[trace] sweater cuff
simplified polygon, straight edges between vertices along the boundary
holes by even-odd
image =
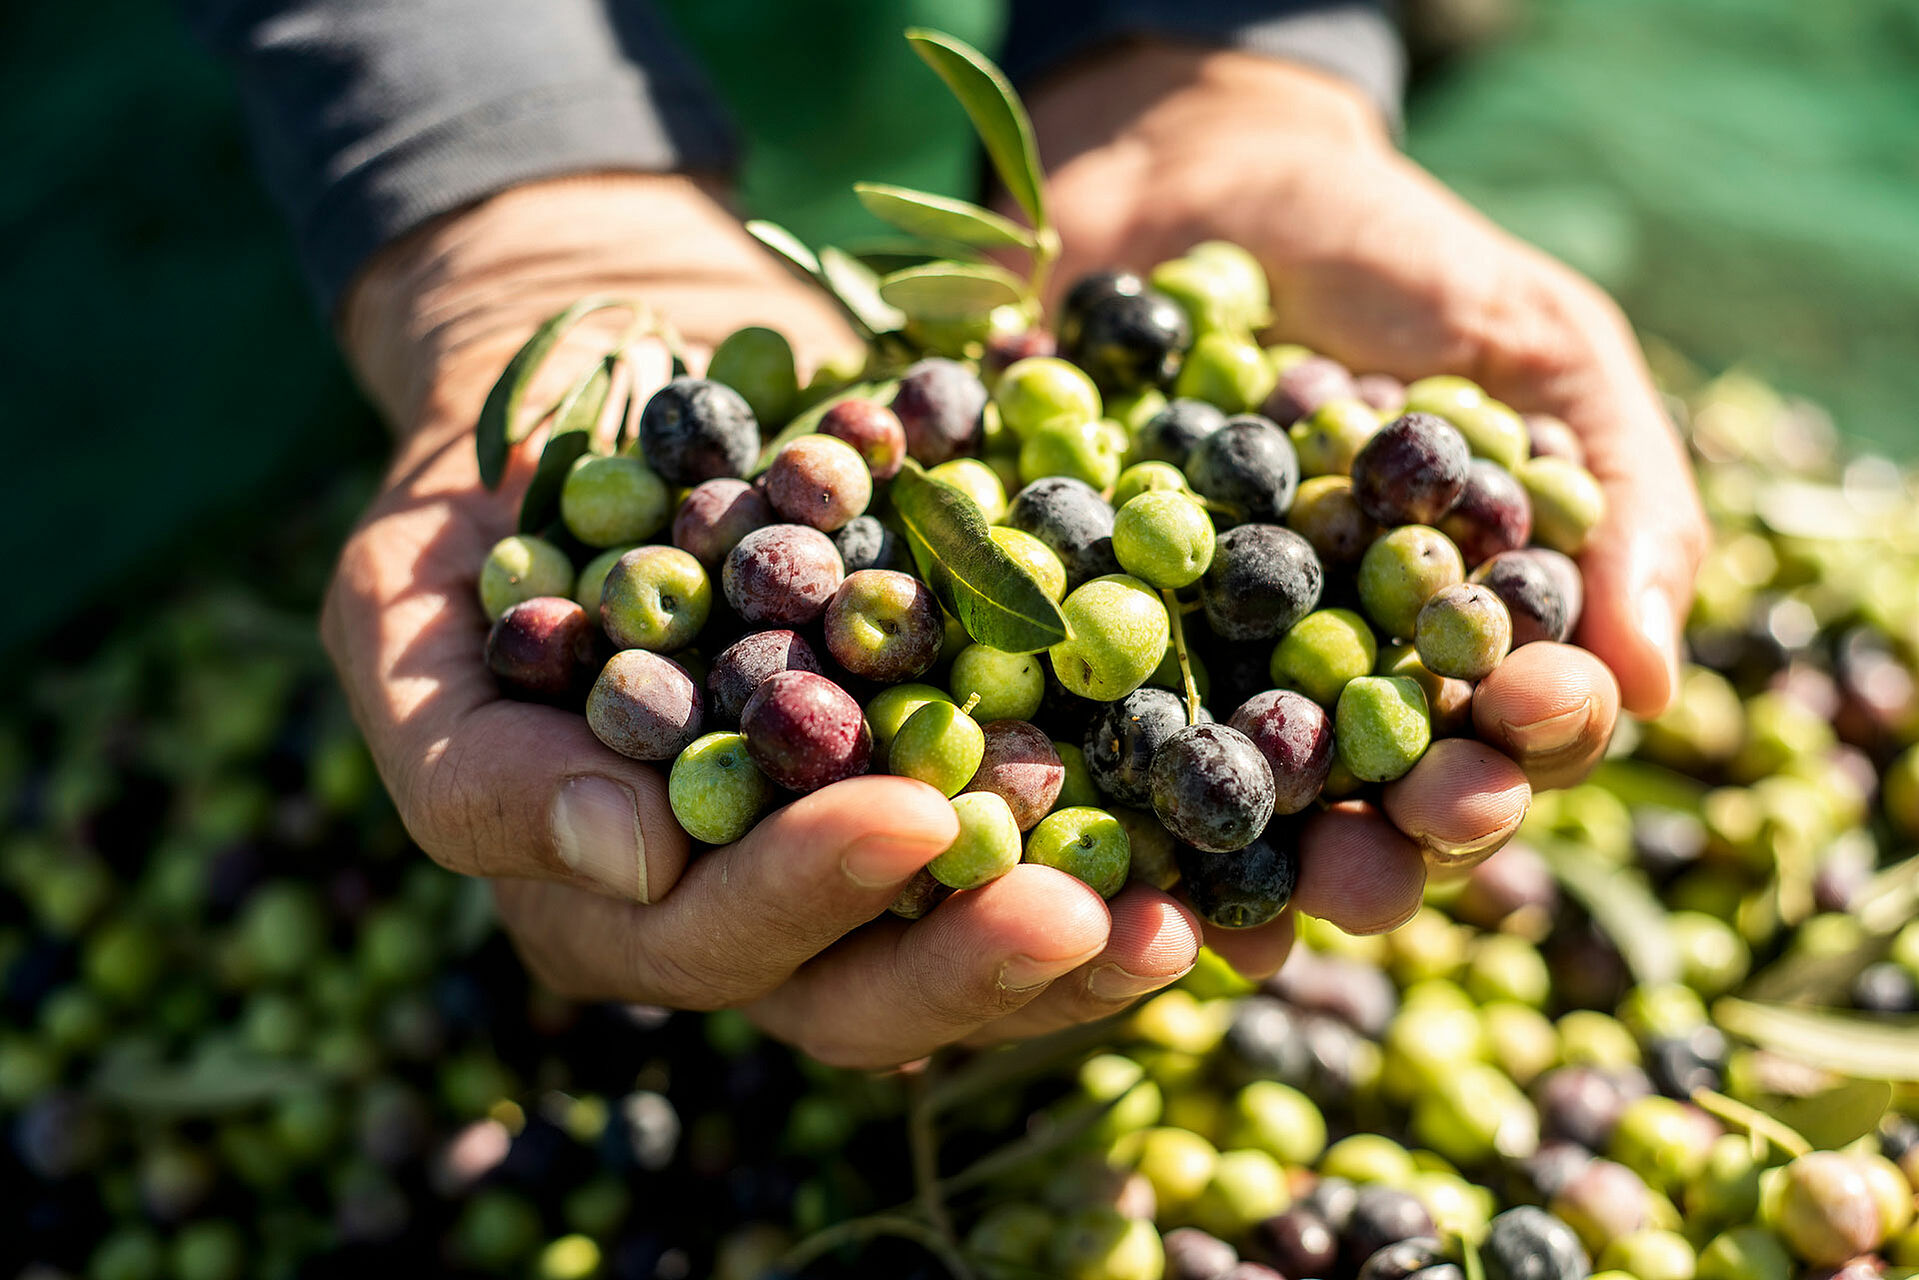
[[[243,106],[265,183],[292,226],[303,268],[320,305],[330,313],[356,272],[379,248],[436,217],[509,187],[577,172],[723,170],[737,162],[736,142],[717,99],[648,4],[595,0],[541,0],[536,14],[517,0],[236,0],[223,6],[202,5],[202,31],[235,67]]]

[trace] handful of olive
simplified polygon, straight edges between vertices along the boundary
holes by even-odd
[[[1141,278],[1121,271],[1087,276],[1068,293],[1056,327],[991,334],[969,360],[931,355],[901,369],[888,392],[827,399],[769,450],[746,394],[712,378],[679,377],[646,401],[628,449],[574,461],[561,486],[556,530],[502,540],[480,571],[489,663],[507,693],[579,706],[604,744],[633,759],[669,764],[673,812],[690,835],[713,844],[739,839],[779,799],[874,770],[920,779],[952,798],[961,833],[895,909],[922,914],[946,892],[979,887],[1024,859],[1065,869],[1109,896],[1132,878],[1184,890],[1204,917],[1227,928],[1263,924],[1286,906],[1298,874],[1294,815],[1405,775],[1437,737],[1470,732],[1470,693],[1518,644],[1568,639],[1582,607],[1576,554],[1603,513],[1603,496],[1564,423],[1519,415],[1462,377],[1360,377],[1298,346],[1260,348],[1252,334],[1268,310],[1266,278],[1244,250],[1213,241]],[[963,553],[901,517],[899,485],[937,481],[968,511],[970,539],[1057,611],[1055,641],[1023,653],[968,633],[937,563]],[[726,370],[750,391],[751,373],[730,359]]]

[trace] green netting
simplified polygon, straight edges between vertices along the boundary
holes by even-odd
[[[1919,5],[1901,0],[1535,0],[1523,31],[1506,45],[1456,67],[1419,97],[1411,116],[1410,151],[1499,221],[1592,274],[1620,297],[1637,323],[1710,367],[1740,361],[1829,405],[1846,431],[1908,456],[1919,450],[1911,407],[1919,398]]]

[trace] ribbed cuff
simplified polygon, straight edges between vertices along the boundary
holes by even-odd
[[[592,0],[435,0],[241,0],[201,23],[216,47],[234,63],[263,178],[292,225],[305,273],[321,306],[330,312],[354,275],[374,251],[433,218],[505,188],[546,178],[599,170],[722,170],[737,162],[736,140],[718,100],[647,3]]]
[[[1297,61],[1348,79],[1376,104],[1396,132],[1399,127],[1406,69],[1404,49],[1383,4],[1333,0],[1024,0],[1013,5],[1001,64],[1016,82],[1027,82],[1069,59],[1117,40],[1162,37]]]

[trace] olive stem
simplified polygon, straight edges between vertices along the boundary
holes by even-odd
[[[1183,680],[1188,725],[1198,724],[1201,702],[1186,643],[1182,619],[1183,609],[1174,591],[1164,587],[1161,592],[1166,605],[1176,660]]]
[[[1764,1137],[1790,1156],[1796,1157],[1808,1154],[1814,1150],[1813,1145],[1798,1132],[1774,1117],[1713,1090],[1701,1089],[1693,1092],[1690,1099],[1704,1110],[1754,1135]]]
[[[1036,229],[1031,271],[1028,282],[1028,289],[1035,306],[1040,303],[1053,267],[1062,251],[1062,244],[1057,232],[1049,226],[1043,224]]]
[[[937,1258],[955,1280],[975,1280],[975,1274],[958,1249],[946,1235],[912,1217],[894,1212],[845,1220],[822,1229],[803,1239],[781,1256],[778,1266],[781,1271],[797,1273],[812,1262],[840,1247],[886,1236],[908,1240],[921,1246]]]
[[[950,1243],[954,1239],[951,1219],[946,1209],[939,1180],[937,1161],[938,1149],[933,1109],[930,1104],[931,1078],[939,1061],[937,1057],[927,1067],[909,1078],[909,1104],[907,1116],[907,1133],[916,1201],[922,1213],[944,1240]]]

